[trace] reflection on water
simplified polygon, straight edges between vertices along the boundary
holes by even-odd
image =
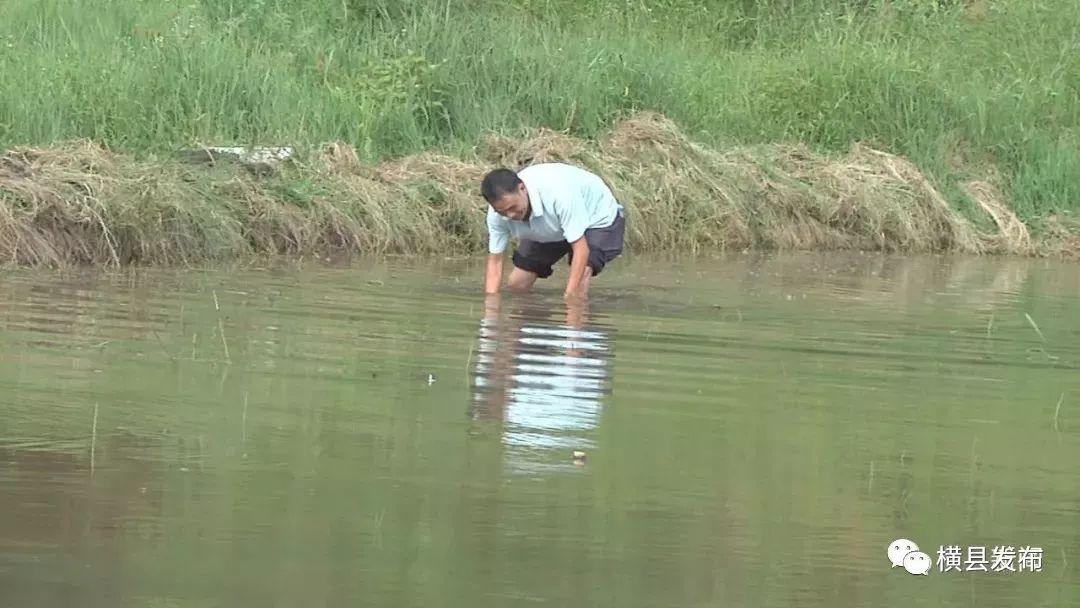
[[[610,379],[613,356],[609,329],[599,320],[590,319],[587,303],[566,305],[543,299],[529,298],[507,303],[504,311],[500,296],[487,299],[477,338],[472,415],[473,419],[497,421],[501,426],[502,441],[507,452],[507,464],[513,470],[524,472],[566,466],[575,451],[584,451],[596,446],[592,431],[598,426],[604,397],[611,394]]]
[[[0,607],[389,606],[826,606],[1055,607],[1075,604],[1078,593],[1080,473],[1080,276],[1075,265],[1011,259],[802,254],[703,260],[641,260],[621,266],[590,294],[590,307],[566,307],[555,283],[530,294],[485,301],[470,281],[476,269],[438,263],[373,262],[359,267],[192,272],[142,271],[125,274],[10,272],[0,288]],[[911,538],[935,558],[938,544],[1044,547],[1043,573],[938,573],[916,578],[889,566],[885,549],[896,538]],[[577,449],[589,453],[585,467],[573,463]]]

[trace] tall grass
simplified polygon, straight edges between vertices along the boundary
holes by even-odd
[[[622,114],[643,108],[665,114],[697,138],[718,146],[800,141],[822,152],[845,153],[856,140],[912,159],[961,210],[970,203],[955,182],[993,175],[1025,222],[1075,210],[1080,202],[1080,14],[1071,0],[943,2],[936,0],[774,0],[767,2],[580,0],[206,0],[182,3],[152,0],[7,0],[0,11],[0,147],[89,136],[119,150],[146,155],[197,143],[280,143],[302,146],[344,139],[370,160],[433,149],[461,152],[484,131],[543,125],[587,137],[600,133]]]

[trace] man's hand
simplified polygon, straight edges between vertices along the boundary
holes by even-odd
[[[485,317],[491,318],[497,315],[499,311],[501,302],[501,296],[497,293],[489,293],[485,295],[484,302]]]
[[[579,291],[572,292],[568,291],[564,293],[564,302],[568,304],[576,305],[580,305],[587,301],[587,298],[585,294]]]
[[[586,296],[588,275],[590,270],[588,266],[589,246],[584,236],[572,243],[572,261],[568,280],[564,296],[566,300],[582,299]]]
[[[502,278],[503,254],[489,254],[487,258],[485,280],[485,294],[498,294]]]
[[[584,301],[579,301],[571,300],[566,302],[566,325],[574,329],[582,329],[586,315],[586,305]]]

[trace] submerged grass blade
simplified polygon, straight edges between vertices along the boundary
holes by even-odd
[[[98,403],[95,402],[94,407],[94,411],[92,425],[90,463],[91,475],[93,475],[95,470],[96,454],[96,432],[98,417]]]
[[[1029,324],[1035,331],[1039,335],[1040,339],[1044,342],[1046,341],[1045,337],[1032,317],[1027,313],[1025,313],[1025,317]]]

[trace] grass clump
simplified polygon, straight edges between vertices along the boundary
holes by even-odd
[[[486,246],[485,207],[477,188],[483,173],[496,166],[522,167],[535,162],[562,161],[585,166],[605,176],[630,213],[627,248],[632,251],[696,251],[752,248],[1037,253],[1025,225],[1002,203],[990,185],[978,181],[968,185],[994,229],[984,231],[955,210],[914,165],[899,156],[857,145],[840,159],[816,154],[803,145],[768,145],[720,151],[690,140],[672,121],[653,113],[638,113],[616,123],[610,131],[595,139],[581,139],[545,128],[516,137],[490,134],[479,141],[472,155],[457,157],[428,152],[374,164],[363,162],[354,148],[334,141],[272,177],[255,175],[239,167],[197,168],[176,161],[140,160],[83,141],[46,149],[15,148],[0,158],[0,259],[21,264],[71,264],[191,263],[257,254],[328,255],[344,253],[480,254]]]

